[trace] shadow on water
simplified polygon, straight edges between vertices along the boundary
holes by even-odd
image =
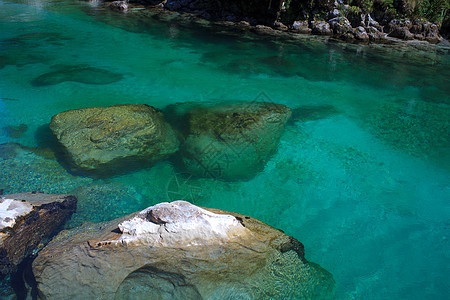
[[[293,125],[297,122],[303,122],[316,120],[328,118],[332,116],[340,113],[340,111],[335,107],[331,105],[322,105],[318,106],[302,106],[292,109],[292,115],[287,124],[289,125]]]
[[[108,84],[119,81],[124,78],[124,75],[107,70],[93,67],[88,67],[84,65],[72,65],[70,66],[59,67],[59,70],[43,74],[31,81],[32,85],[36,86],[40,86],[55,85],[67,81],[71,81],[83,83],[88,84],[98,84],[96,85]]]
[[[66,37],[59,33],[53,32],[36,32],[30,33],[22,34],[12,38],[1,40],[0,45],[1,52],[0,57],[0,69],[1,69],[8,65],[13,65],[18,67],[22,67],[27,65],[34,64],[46,63],[50,62],[53,58],[52,56],[48,55],[44,52],[43,47],[48,47],[49,45],[58,46],[64,46],[67,41],[72,39]]]

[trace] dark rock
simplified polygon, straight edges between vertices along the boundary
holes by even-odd
[[[108,7],[113,10],[122,11],[128,11],[128,5],[127,1],[114,1],[110,3]]]
[[[439,34],[439,26],[435,24],[429,22],[425,22],[421,24],[422,30],[422,32],[426,40],[431,43],[438,43],[441,39],[440,35]]]
[[[366,26],[365,19],[366,19],[365,14],[364,14],[361,12],[354,12],[350,13],[347,13],[347,17],[350,22],[352,27],[355,28],[361,26],[365,27]]]
[[[450,37],[450,16],[446,18],[445,18],[442,23],[440,29],[440,33],[444,38],[449,39]]]
[[[337,17],[328,21],[329,25],[330,23],[330,28],[332,29],[334,34],[338,36],[342,36],[348,33],[353,33],[352,28],[350,23],[347,18],[343,17]]]
[[[255,27],[255,31],[259,33],[271,33],[273,32],[273,28],[263,25],[256,25]]]
[[[414,38],[414,35],[408,30],[412,27],[412,23],[408,20],[406,21],[394,19],[386,26],[385,25],[385,30],[388,34],[388,36],[402,39],[406,40],[410,40]]]
[[[75,210],[77,201],[74,196],[66,195],[52,195],[35,192],[31,193],[13,194],[0,196],[0,274],[3,275],[15,272],[17,267],[24,258],[34,253],[37,249],[42,248],[47,239],[52,235]]]
[[[366,31],[370,41],[380,41],[385,39],[386,34],[383,33],[377,30],[377,28],[370,26],[364,29],[366,30]]]
[[[112,166],[143,162],[153,163],[166,158],[177,151],[179,143],[172,128],[165,121],[163,115],[159,110],[147,105],[139,104],[131,104],[129,105],[117,105],[104,108],[98,107],[89,108],[66,111],[54,116],[51,121],[50,128],[69,155],[70,162],[77,168],[87,170],[94,170],[98,168],[103,168],[107,169]]]
[[[314,34],[321,35],[331,35],[333,32],[328,23],[324,21],[312,21],[311,24],[312,33]]]
[[[230,105],[223,105],[210,108],[201,107],[190,111],[186,118],[188,131],[181,151],[183,164],[189,173],[203,177],[210,177],[228,180],[250,179],[263,169],[266,163],[277,149],[278,142],[283,132],[286,123],[291,115],[291,109],[283,105],[263,102],[253,102]]]
[[[376,21],[372,18],[370,14],[367,14],[366,16],[366,20],[365,25],[368,27],[373,27],[377,29],[378,31],[382,32],[383,30],[382,26]]]
[[[341,12],[337,9],[336,8],[332,10],[328,13],[327,18],[327,19],[331,19],[335,18],[340,17],[342,16]]]
[[[293,26],[292,24],[291,30],[298,33],[306,34],[310,34],[312,31],[311,27],[310,29],[309,26],[308,21],[304,20],[302,21],[294,21]]]
[[[169,203],[161,203],[134,214],[107,223],[86,225],[72,230],[62,232],[43,249],[33,263],[33,272],[38,283],[37,289],[40,296],[46,299],[92,299],[148,299],[150,294],[152,299],[263,299],[267,298],[294,299],[310,298],[313,294],[315,299],[332,299],[334,295],[334,281],[331,274],[316,264],[308,262],[305,258],[303,245],[295,239],[255,219],[238,214],[214,209],[203,209],[182,200]]]
[[[360,26],[356,28],[355,28],[353,32],[356,39],[361,41],[365,41],[369,40],[369,37],[364,27]]]
[[[288,26],[287,26],[284,24],[280,22],[275,22],[274,24],[274,28],[279,30],[286,31],[288,30]]]

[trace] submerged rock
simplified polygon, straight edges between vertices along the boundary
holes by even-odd
[[[53,85],[68,81],[72,81],[77,82],[88,84],[107,84],[122,80],[124,75],[99,68],[89,67],[69,66],[60,70],[43,74],[39,76],[32,81],[32,84],[36,86],[42,86]]]
[[[333,32],[328,23],[324,21],[312,21],[311,24],[312,33],[314,34],[321,35],[331,35]]]
[[[307,34],[311,33],[312,29],[308,27],[310,26],[309,25],[308,21],[304,20],[300,20],[298,21],[294,21],[294,22],[291,28],[292,30],[293,31],[299,33]]]
[[[37,249],[39,244],[45,242],[64,221],[69,216],[75,211],[77,199],[73,196],[67,195],[54,195],[34,192],[30,193],[14,194],[0,196],[0,276],[14,272],[21,261],[26,257],[30,255]]]
[[[182,200],[169,203],[160,203],[135,214],[103,224],[88,225],[61,233],[39,253],[33,264],[33,272],[38,283],[37,288],[40,296],[47,299],[90,299],[144,299],[150,296],[155,299],[229,299],[233,297],[247,299],[291,298],[300,299],[328,299],[334,296],[334,281],[331,274],[316,264],[308,262],[304,257],[303,245],[298,241],[263,223],[247,216],[213,209],[203,209]]]
[[[3,130],[6,134],[8,136],[14,138],[18,138],[22,136],[27,130],[28,129],[28,125],[22,123],[22,124],[14,126],[15,125],[9,125],[4,127]]]
[[[150,106],[141,104],[132,104],[128,105],[117,105],[104,108],[99,107],[71,110],[55,115],[52,119],[50,127],[55,136],[68,153],[70,162],[77,168],[87,170],[94,170],[100,168],[107,169],[114,166],[135,164],[140,165],[143,161],[153,163],[167,157],[177,151],[179,143],[170,125],[166,123],[162,114],[159,110]]]
[[[189,172],[197,176],[218,178],[228,180],[250,179],[263,169],[266,163],[275,152],[286,123],[291,115],[291,110],[286,106],[278,104],[262,102],[252,102],[230,105],[224,105],[207,108],[203,107],[194,109],[187,114],[187,134],[181,151],[184,165]]]

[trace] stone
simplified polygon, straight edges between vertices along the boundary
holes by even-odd
[[[110,3],[108,7],[113,10],[122,11],[128,11],[128,5],[127,1],[114,1]]]
[[[366,17],[366,22],[365,22],[367,27],[373,27],[377,29],[377,30],[381,32],[382,31],[382,27],[377,21],[372,18],[370,14],[367,14]]]
[[[43,246],[42,244],[53,234],[76,209],[77,200],[74,196],[66,195],[55,195],[36,192],[4,195],[0,197],[0,275],[6,275],[15,272],[22,260],[30,255]]]
[[[287,26],[281,22],[274,22],[274,28],[279,30],[286,31],[289,29],[288,26]]]
[[[380,41],[385,39],[386,34],[383,33],[379,31],[378,30],[377,28],[370,26],[366,28],[365,29],[370,41]]]
[[[153,163],[166,158],[177,151],[179,143],[174,131],[164,119],[163,114],[158,109],[142,104],[131,104],[127,105],[116,105],[104,108],[96,107],[66,111],[53,116],[49,127],[69,155],[69,161],[78,169],[87,170],[106,169],[116,166],[136,164],[138,166],[143,162]]]
[[[314,34],[321,35],[330,35],[333,33],[328,23],[324,21],[312,21],[311,24],[312,33]]]
[[[421,40],[425,40],[431,43],[438,43],[441,39],[440,35],[439,34],[439,28],[437,25],[430,22],[415,21],[412,26],[411,25],[410,31],[414,36],[415,39]]]
[[[440,42],[441,40],[441,38],[439,34],[439,26],[433,23],[428,22],[424,22],[422,25],[423,32],[425,37],[425,40],[431,43],[435,44]]]
[[[273,28],[272,28],[268,26],[262,25],[256,25],[255,27],[255,31],[259,33],[269,33],[273,32]]]
[[[293,26],[292,24],[291,30],[298,33],[306,34],[310,34],[312,31],[311,27],[310,29],[309,26],[308,21],[304,20],[302,21],[294,21]]]
[[[185,139],[180,152],[183,164],[188,173],[196,176],[230,180],[248,180],[263,170],[266,163],[276,151],[278,143],[287,122],[291,115],[291,110],[287,106],[265,102],[246,103],[222,105],[208,108],[202,107],[192,110],[186,115],[188,132],[185,133]]]
[[[328,21],[329,24],[335,35],[341,36],[352,32],[352,28],[350,23],[348,19],[344,17],[337,17]]]
[[[388,34],[388,36],[405,40],[411,40],[415,37],[414,36],[408,29],[412,28],[412,23],[408,20],[401,20],[393,19],[387,26],[386,24],[385,30]]]
[[[338,9],[334,8],[334,9],[328,12],[328,19],[331,19],[336,18],[342,16],[342,14]]]
[[[355,28],[353,32],[356,39],[361,41],[365,41],[369,40],[369,37],[364,27],[360,26],[356,28]]]
[[[263,299],[275,298],[310,299],[330,299],[334,297],[334,281],[331,274],[316,264],[307,261],[304,256],[304,247],[299,241],[251,217],[219,210],[202,208],[185,201],[176,201],[169,203],[161,203],[134,214],[101,224],[86,224],[79,228],[62,232],[40,251],[33,264],[33,273],[38,284],[37,289],[40,296],[47,299],[147,299],[151,294],[154,299]]]

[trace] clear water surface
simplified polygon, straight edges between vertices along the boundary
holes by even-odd
[[[79,199],[79,209],[67,226],[72,227],[87,221],[105,221],[160,202],[182,198],[198,205],[248,214],[284,231],[304,243],[307,258],[320,264],[335,276],[338,298],[343,299],[446,299],[450,293],[450,145],[449,134],[450,112],[450,58],[448,48],[417,45],[353,45],[307,37],[284,39],[209,28],[204,24],[156,16],[139,11],[122,14],[97,9],[95,3],[71,1],[0,1],[0,188],[6,193],[38,190],[50,193],[75,193]],[[185,177],[167,160],[147,169],[103,178],[82,177],[68,173],[48,147],[53,141],[47,129],[52,115],[70,109],[128,103],[144,103],[160,108],[180,102],[222,103],[236,101],[270,101],[287,105],[295,110],[294,117],[286,128],[277,152],[259,175],[249,181],[231,182]],[[116,82],[100,84],[108,79],[108,73],[85,73],[87,83],[67,80],[67,69],[80,67],[96,68],[119,74],[124,78]],[[47,73],[53,74],[51,84],[42,84],[36,79]]]

